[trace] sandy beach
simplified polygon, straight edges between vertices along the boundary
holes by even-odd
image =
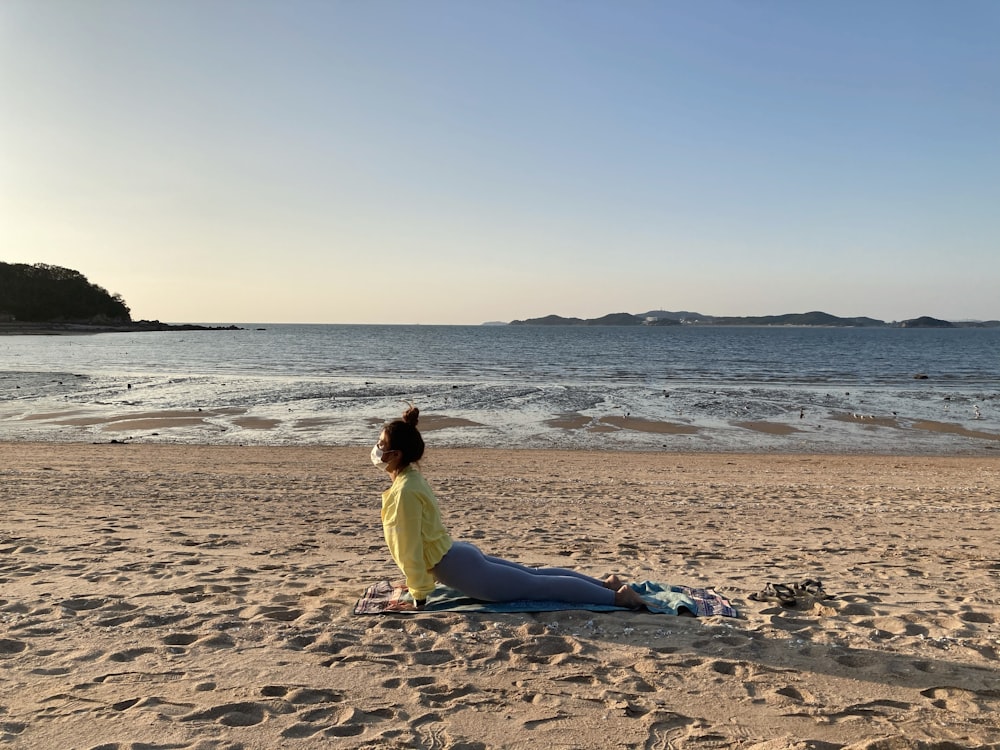
[[[425,613],[356,616],[352,606],[369,583],[399,578],[380,537],[379,496],[387,480],[369,464],[365,448],[0,443],[0,747],[69,750],[332,748],[866,748],[873,750],[1000,747],[1000,496],[1000,460],[995,458],[435,449],[432,438],[422,469],[436,489],[452,535],[524,563],[574,567],[592,574],[714,588],[739,608],[741,618],[687,618],[641,612]],[[795,582],[821,578],[828,600],[802,596],[794,607],[750,599],[769,582]]]

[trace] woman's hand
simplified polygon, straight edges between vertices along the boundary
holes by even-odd
[[[389,604],[386,608],[389,611],[417,611],[422,609],[426,603],[426,599],[418,600],[410,600],[400,599]]]

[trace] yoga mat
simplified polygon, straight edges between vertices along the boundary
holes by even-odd
[[[438,586],[430,595],[425,606],[419,610],[396,610],[392,608],[404,602],[412,602],[405,585],[382,581],[368,587],[354,607],[355,615],[390,613],[440,612],[539,612],[569,610],[604,611],[629,611],[625,608],[609,605],[572,603],[555,601],[484,602],[467,597],[454,589]],[[739,617],[738,613],[728,600],[711,589],[646,582],[629,584],[644,600],[650,612],[675,615],[683,610],[698,617],[714,616]]]

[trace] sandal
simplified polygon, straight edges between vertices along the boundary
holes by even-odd
[[[808,579],[800,583],[795,583],[791,585],[791,589],[795,594],[807,596],[817,600],[824,600],[834,598],[825,593],[821,580],[815,579]]]
[[[795,607],[797,602],[793,590],[788,586],[784,584],[767,582],[764,588],[760,593],[750,594],[749,599],[756,601],[770,601],[777,602],[785,607]]]

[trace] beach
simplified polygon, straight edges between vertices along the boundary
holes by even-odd
[[[1000,567],[996,555],[1000,463],[994,458],[429,449],[421,468],[436,489],[451,535],[521,562],[713,589],[733,602],[741,617],[684,617],[630,611],[514,613],[424,612],[355,616],[354,605],[368,584],[400,578],[382,540],[378,495],[388,484],[359,448],[2,443],[0,471],[0,745],[15,748],[396,748],[939,748],[1000,746]],[[767,584],[820,579],[827,598],[800,597],[795,606],[751,599]]]

